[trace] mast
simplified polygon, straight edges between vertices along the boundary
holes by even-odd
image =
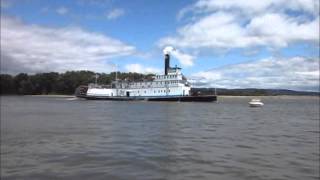
[[[116,83],[118,79],[117,76],[117,65],[115,65],[116,74],[115,79]]]
[[[117,64],[115,64],[116,74],[115,79],[116,85],[115,83],[116,89],[116,96],[118,96],[118,80],[117,73],[118,75],[117,70]]]
[[[97,87],[97,84],[98,74],[95,74],[95,84]]]

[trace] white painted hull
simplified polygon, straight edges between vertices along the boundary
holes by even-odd
[[[252,107],[262,107],[264,104],[265,103],[259,102],[249,102],[249,106]]]
[[[183,86],[182,85],[180,86],[157,87],[139,88],[123,88],[119,89],[97,88],[89,88],[87,91],[86,95],[89,96],[110,97],[118,96],[121,97],[157,97],[178,96],[188,96],[190,93],[190,87]]]

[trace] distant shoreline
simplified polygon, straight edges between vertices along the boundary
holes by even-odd
[[[263,96],[257,95],[217,95],[218,97],[223,98],[263,98],[268,97],[275,98],[279,97],[280,98],[300,97],[315,98],[320,98],[319,96],[315,95],[261,95]],[[8,94],[2,94],[1,96],[22,96],[39,97],[50,97],[55,98],[53,97],[60,98],[73,98],[77,96],[73,95],[60,95],[56,94],[40,95],[26,95]]]
[[[9,96],[20,96],[35,97],[41,97],[56,98],[74,98],[77,96],[73,95],[27,95],[11,94],[1,94],[0,97]]]
[[[256,96],[252,95],[244,96],[238,96],[234,95],[236,96],[230,95],[223,95],[219,96],[218,94],[218,99],[219,97],[222,98],[320,98],[319,96],[313,95],[270,95]]]
[[[23,95],[26,96],[43,97],[52,97],[67,98],[72,98],[77,96],[74,95]]]

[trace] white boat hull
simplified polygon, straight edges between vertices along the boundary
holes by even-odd
[[[262,107],[264,104],[265,103],[259,102],[249,102],[249,106],[252,107]]]

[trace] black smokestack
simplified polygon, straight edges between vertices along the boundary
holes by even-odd
[[[168,71],[170,67],[170,58],[169,54],[165,54],[165,75],[168,75]]]

